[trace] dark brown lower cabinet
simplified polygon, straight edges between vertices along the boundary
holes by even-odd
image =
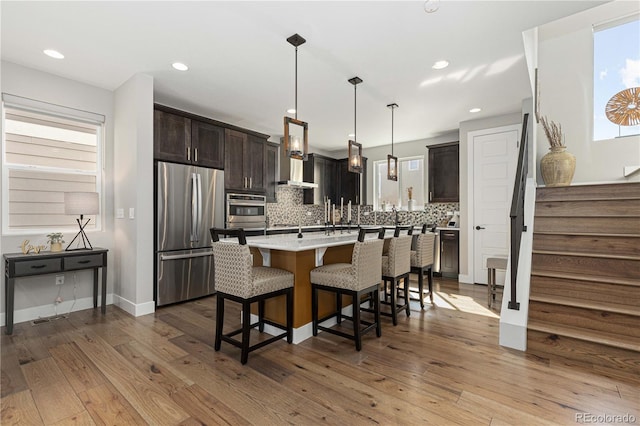
[[[458,279],[459,269],[459,230],[444,230],[444,229],[440,231],[440,248],[441,252],[440,259],[440,272],[443,277],[454,278]]]

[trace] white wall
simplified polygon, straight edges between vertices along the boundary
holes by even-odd
[[[110,249],[108,259],[111,263],[108,268],[108,295],[107,302],[110,302],[114,279],[114,269],[112,261],[114,257],[113,228],[113,186],[112,171],[114,166],[113,159],[113,111],[114,101],[112,92],[8,62],[2,60],[0,64],[1,70],[0,89],[5,93],[104,115],[105,119],[105,137],[102,211],[100,217],[102,224],[102,231],[88,231],[88,236],[93,246]],[[59,292],[52,274],[43,276],[17,279],[15,291],[15,319],[16,323],[54,314],[54,300]],[[65,283],[62,287],[62,296],[65,302],[58,307],[58,313],[68,312],[72,305],[74,274],[77,284],[77,294],[78,301],[72,309],[77,310],[92,306],[92,275],[91,270],[65,274]],[[20,252],[20,244],[27,238],[34,244],[39,242],[46,243],[45,233],[36,233],[25,235],[3,235],[0,244],[1,254]],[[5,293],[3,289],[0,293],[2,313],[0,323],[5,325]],[[65,241],[69,241],[75,235],[75,231],[64,232]]]
[[[573,183],[586,183],[640,181],[640,173],[625,179],[622,173],[624,166],[640,165],[640,136],[635,136],[592,142],[593,124],[593,43],[592,26],[631,14],[640,12],[640,3],[629,1],[618,1],[606,4],[539,27],[538,58],[540,93],[540,114],[562,125],[566,140],[567,150],[576,156],[576,170]],[[537,138],[537,165],[539,169],[539,159],[548,152],[549,146],[543,131],[539,131]],[[538,172],[537,182],[543,185],[542,179]]]
[[[154,311],[153,294],[154,283],[153,270],[154,259],[153,254],[153,141],[153,80],[151,76],[139,74],[134,76],[115,91],[115,140],[114,155],[116,167],[114,168],[115,208],[124,210],[125,217],[115,221],[115,242],[118,248],[115,258],[118,296],[113,300],[118,306],[135,316],[143,315]],[[133,209],[134,217],[129,216],[130,209]]]

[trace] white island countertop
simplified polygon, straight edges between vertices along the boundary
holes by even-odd
[[[262,249],[281,250],[295,252],[338,246],[355,243],[359,234],[357,229],[352,229],[351,233],[337,231],[329,235],[321,232],[303,233],[303,238],[297,238],[297,233],[261,236],[251,236],[246,238],[247,244],[251,247]],[[389,238],[393,236],[393,230],[386,230],[385,238]],[[366,235],[366,239],[372,239],[377,237],[377,234],[371,233]]]

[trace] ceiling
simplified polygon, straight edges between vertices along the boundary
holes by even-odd
[[[357,139],[365,148],[391,143],[391,112],[385,105],[395,102],[394,142],[399,142],[429,138],[457,129],[462,121],[521,111],[521,101],[531,95],[523,52],[522,31],[604,3],[595,1],[441,1],[439,11],[426,14],[423,1],[296,1],[280,2],[262,1],[138,2],[116,1],[111,2],[1,1],[1,58],[5,60],[114,91],[137,72],[154,76],[154,101],[267,134],[277,140],[283,133],[283,118],[294,105],[294,48],[285,39],[296,32],[308,40],[298,50],[298,118],[309,123],[310,146],[328,150],[345,149],[349,134],[354,132],[354,87],[346,80],[357,75],[364,80],[357,88]],[[66,56],[61,61],[43,55],[46,48],[58,50]],[[170,66],[177,61],[187,64],[190,71],[180,73]],[[449,68],[432,70],[433,63],[441,59],[449,61]],[[483,108],[478,114],[468,112],[473,107]]]

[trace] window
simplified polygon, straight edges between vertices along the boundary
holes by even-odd
[[[88,191],[101,193],[101,157],[100,153],[102,129],[102,123],[70,116],[66,116],[17,106],[6,101],[8,95],[2,95],[5,102],[3,110],[3,198],[3,234],[44,233],[50,231],[77,230],[76,216],[64,215],[64,192]],[[99,222],[94,215],[84,217],[91,220],[86,230],[99,229]],[[58,106],[56,110],[67,110]]]
[[[412,187],[412,197],[415,209],[421,209],[424,205],[424,156],[419,156],[415,157],[403,158],[398,159],[399,167],[398,181],[392,181],[387,179],[387,160],[374,161],[374,187],[373,191],[374,203],[374,210],[381,210],[383,202],[385,205],[385,209],[391,209],[394,204],[398,209],[406,210],[408,207],[408,189]]]
[[[600,26],[594,30],[594,121],[593,136],[594,140],[612,139],[618,137],[640,134],[640,126],[621,126],[609,120],[605,112],[605,107],[612,97],[626,89],[640,86],[640,22],[637,15],[635,17]]]

